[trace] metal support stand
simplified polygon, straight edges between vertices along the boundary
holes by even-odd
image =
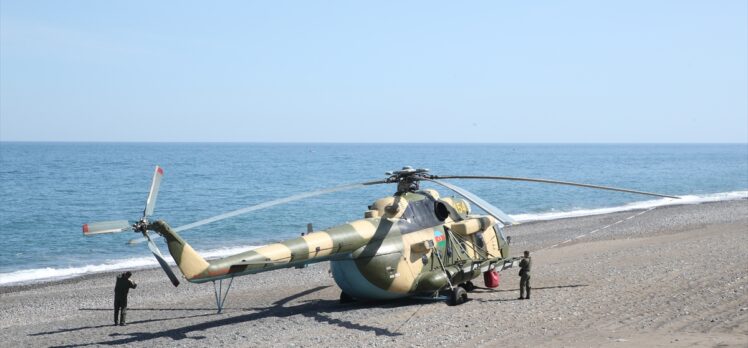
[[[231,286],[233,282],[234,277],[231,277],[230,281],[225,292],[223,292],[222,285],[224,280],[220,278],[218,287],[216,287],[216,281],[213,281],[215,298],[217,307],[217,313],[220,314],[222,310]]]
[[[446,269],[441,259],[441,254],[438,250],[438,248],[433,249],[435,252],[440,265],[444,273],[449,286],[450,290],[454,291],[454,287],[451,282],[449,274]]]

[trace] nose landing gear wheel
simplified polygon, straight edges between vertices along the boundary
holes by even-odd
[[[450,296],[449,305],[454,306],[462,304],[467,301],[468,297],[467,292],[463,287],[459,286],[458,286],[453,289],[453,290]]]

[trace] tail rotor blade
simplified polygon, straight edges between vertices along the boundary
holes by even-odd
[[[152,183],[147,200],[146,205],[144,212],[144,216],[149,216],[153,214],[155,207],[156,200],[158,195],[160,184],[163,177],[163,169],[157,165],[154,172]]]
[[[82,231],[84,235],[91,235],[109,233],[114,233],[127,231],[133,228],[127,220],[116,220],[117,221],[94,222],[96,223],[84,224],[82,227]]]
[[[166,262],[157,246],[155,244],[150,238],[146,236],[148,239],[148,246],[151,251],[158,262],[169,278],[171,282],[176,288],[180,283],[178,279],[171,269],[168,263]]]

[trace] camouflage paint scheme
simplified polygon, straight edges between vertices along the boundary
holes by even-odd
[[[171,254],[186,279],[194,284],[330,260],[332,275],[343,292],[357,299],[389,299],[413,295],[433,293],[470,280],[491,269],[499,270],[512,266],[508,256],[508,245],[501,229],[502,225],[490,216],[470,215],[470,207],[467,201],[457,198],[441,198],[435,189],[400,194],[376,200],[364,214],[365,218],[277,243],[263,246],[246,252],[215,260],[205,260],[162,220],[152,223],[147,227],[165,237]]]

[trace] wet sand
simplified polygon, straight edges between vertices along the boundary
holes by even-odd
[[[166,346],[342,346],[474,346],[713,347],[748,347],[748,200],[665,207],[649,210],[523,224],[506,230],[512,237],[512,255],[519,255],[525,249],[533,251],[532,300],[518,301],[518,279],[515,268],[503,272],[499,289],[480,288],[469,294],[470,302],[452,308],[441,301],[409,299],[389,302],[338,304],[339,290],[328,273],[328,263],[315,264],[305,269],[286,269],[235,279],[223,314],[216,314],[212,285],[185,283],[174,289],[161,270],[136,271],[133,277],[139,286],[129,294],[128,327],[111,327],[114,274],[102,274],[52,283],[0,288],[0,341],[4,347],[62,346],[67,347],[124,345],[139,347]]]

